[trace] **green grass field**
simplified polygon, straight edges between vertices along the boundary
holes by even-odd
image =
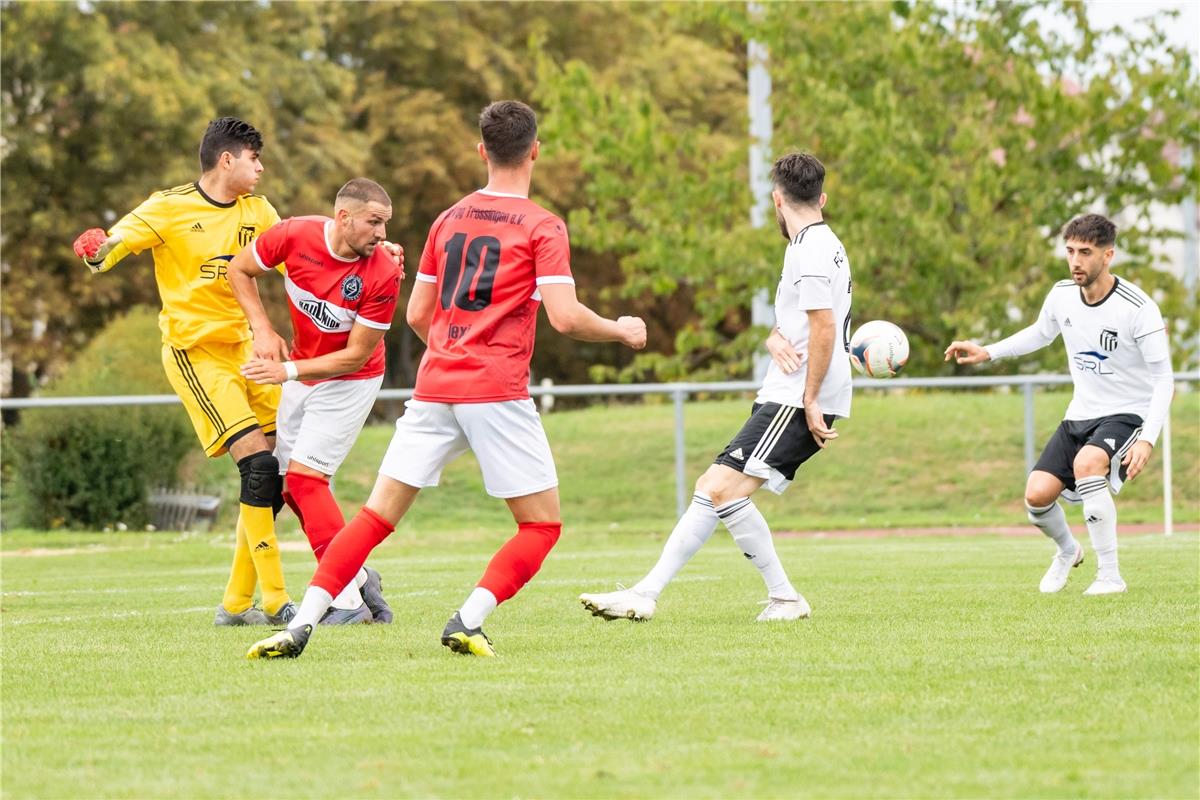
[[[1048,561],[1047,542],[1030,538],[782,539],[780,554],[814,607],[814,618],[794,624],[755,625],[762,583],[720,533],[664,594],[656,620],[638,625],[592,619],[575,603],[576,594],[636,578],[657,556],[659,537],[622,534],[567,536],[530,587],[488,622],[502,657],[489,661],[452,656],[436,642],[442,624],[484,567],[495,541],[445,543],[435,536],[393,537],[375,559],[398,615],[396,625],[321,630],[298,662],[246,662],[241,655],[262,629],[213,629],[210,616],[225,575],[224,537],[134,534],[77,537],[76,547],[53,554],[43,537],[22,534],[4,537],[3,795],[11,798],[147,797],[1195,797],[1200,793],[1197,535],[1126,537],[1121,555],[1130,590],[1124,597],[1084,598],[1091,560],[1059,596],[1041,597],[1035,585]],[[309,574],[309,555],[296,551],[284,556],[288,579],[298,588]]]
[[[0,539],[3,724],[0,793],[12,798],[147,797],[1088,797],[1197,798],[1200,786],[1200,536],[1122,535],[1122,568],[1131,591],[1120,597],[1083,598],[1094,568],[1091,554],[1061,596],[1043,597],[1035,589],[1052,551],[1041,537],[782,538],[779,554],[815,610],[812,620],[773,626],[755,625],[762,582],[721,531],[668,590],[649,624],[603,623],[584,613],[575,596],[633,582],[652,564],[674,519],[671,406],[604,406],[545,417],[561,476],[566,533],[535,582],[488,621],[501,658],[485,661],[452,656],[437,644],[441,628],[512,527],[502,503],[486,498],[470,456],[451,467],[374,558],[398,615],[396,625],[321,630],[299,662],[246,662],[241,656],[263,630],[212,628],[233,542],[227,523],[211,534],[6,532]],[[861,394],[839,440],[816,459],[787,494],[758,503],[777,530],[1022,524],[1021,398],[1015,394]],[[1174,403],[1176,521],[1200,521],[1200,396],[1181,394]],[[687,405],[689,481],[739,426],[749,404],[725,400]],[[357,508],[369,489],[391,427],[366,430],[336,484],[346,510]],[[1122,523],[1161,520],[1160,460],[1117,499]],[[280,525],[288,583],[297,596],[313,570],[302,536],[286,514]],[[1038,436],[1044,439],[1058,422],[1068,396],[1038,394]],[[197,477],[232,494],[232,469],[225,460],[206,465]],[[1087,546],[1075,510],[1069,517]]]
[[[756,501],[776,529],[797,531],[918,526],[1026,525],[1022,499],[1026,476],[1023,454],[1023,400],[1020,395],[976,392],[888,393],[863,391],[855,396],[852,418],[837,423],[841,436],[799,473],[797,483],[782,497],[760,496]],[[544,416],[544,424],[558,463],[565,524],[577,530],[669,531],[675,520],[673,409],[669,403],[612,405]],[[400,528],[410,534],[429,529],[473,535],[510,525],[504,504],[486,499],[476,463],[469,453],[445,471],[441,485],[420,498]],[[1200,523],[1200,392],[1180,393],[1172,406],[1175,521]],[[693,481],[740,427],[750,409],[748,399],[688,403],[685,408],[688,497]],[[336,480],[337,493],[351,514],[366,498],[394,428],[383,423],[366,428]],[[1163,516],[1161,454],[1156,452],[1146,472],[1122,490],[1118,503],[1121,522],[1160,522]],[[1035,455],[1057,426],[1070,399],[1069,392],[1037,393]],[[205,465],[202,482],[223,488],[233,512],[237,480],[227,459]],[[224,521],[231,529],[233,514]]]

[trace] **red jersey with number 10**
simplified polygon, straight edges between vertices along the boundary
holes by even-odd
[[[294,334],[291,356],[293,360],[309,359],[344,349],[354,325],[358,323],[377,330],[389,330],[398,300],[400,280],[400,269],[382,247],[377,247],[369,258],[345,258],[334,253],[329,243],[330,218],[318,216],[288,218],[254,240],[253,253],[258,264],[263,270],[271,270],[270,265],[286,262],[285,284]],[[385,344],[382,339],[359,370],[328,380],[360,380],[383,375],[385,368]],[[304,381],[310,385],[321,381]]]
[[[414,397],[421,401],[452,403],[494,402],[528,398],[529,364],[533,353],[537,312],[541,301],[539,285],[572,283],[567,229],[561,219],[524,197],[480,191],[467,196],[441,215],[431,228],[415,279],[436,284],[437,294],[426,349],[417,375]]]

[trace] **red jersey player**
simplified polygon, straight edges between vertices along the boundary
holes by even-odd
[[[261,384],[284,384],[278,412],[276,456],[285,476],[284,499],[296,514],[319,562],[330,540],[346,524],[328,483],[349,452],[369,414],[382,383],[385,369],[383,338],[394,316],[402,274],[397,247],[384,243],[385,226],[392,213],[390,198],[381,186],[365,178],[355,178],[338,191],[333,219],[319,216],[290,218],[272,227],[234,258],[229,267],[229,282],[251,325],[255,358],[241,368],[242,376]],[[321,623],[390,622],[392,614],[382,596],[378,572],[364,567],[346,584]],[[282,262],[286,265],[285,284],[295,339],[289,358],[283,339],[273,330],[253,281]]]
[[[442,214],[431,229],[407,313],[408,323],[429,344],[419,371],[413,399],[407,403],[367,504],[330,544],[299,609],[287,629],[250,647],[248,658],[299,657],[332,597],[349,582],[374,546],[386,539],[422,488],[436,485],[444,466],[470,448],[477,455],[488,494],[506,500],[519,530],[493,557],[479,583],[445,627],[440,642],[455,652],[488,657],[496,653],[480,626],[494,607],[510,598],[534,576],[561,533],[557,479],[549,446],[527,387],[537,308],[544,303],[551,325],[561,333],[585,341],[619,341],[636,350],[646,346],[646,326],[639,317],[602,318],[578,301],[569,267],[569,249],[565,223],[528,199],[533,165],[539,154],[535,113],[526,105],[513,100],[491,103],[481,114],[479,154],[487,164],[489,183]]]

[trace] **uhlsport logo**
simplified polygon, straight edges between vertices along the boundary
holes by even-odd
[[[360,276],[353,274],[345,277],[342,282],[341,287],[342,296],[349,301],[357,300],[361,295],[363,287],[363,282]]]
[[[1103,349],[1110,352],[1114,351],[1118,345],[1117,331],[1110,329],[1103,329],[1100,335],[1100,342]]]

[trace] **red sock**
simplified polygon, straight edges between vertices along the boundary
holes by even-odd
[[[362,567],[373,548],[386,539],[394,529],[386,519],[364,506],[355,517],[336,535],[326,548],[310,585],[319,587],[335,597],[355,576]]]
[[[494,555],[477,586],[489,590],[496,598],[498,604],[510,599],[539,571],[543,561],[558,540],[561,532],[561,522],[531,522],[519,524],[517,533]]]
[[[304,522],[301,509],[295,500],[294,496],[285,488],[282,492],[282,497],[287,506],[293,511],[301,525],[302,531],[304,527]]]
[[[330,489],[328,478],[289,471],[286,476],[287,491],[284,496],[300,519],[302,527],[319,563],[330,541],[345,525],[344,517]]]

